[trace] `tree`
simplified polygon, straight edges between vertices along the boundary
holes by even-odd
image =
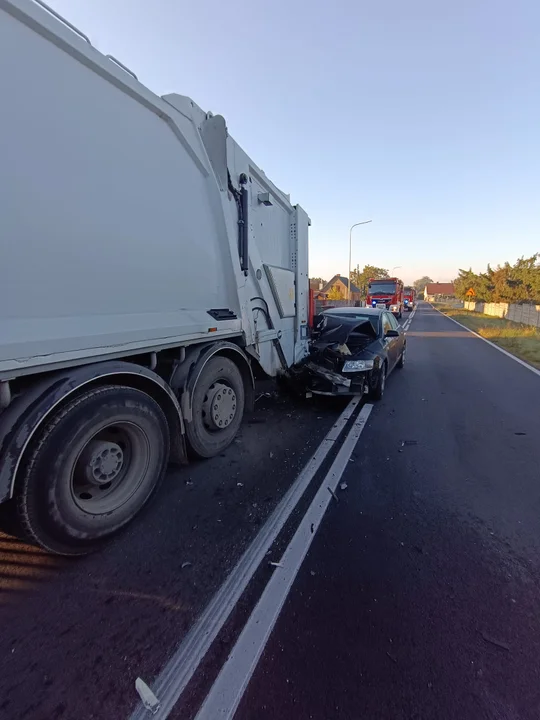
[[[454,281],[454,286],[456,297],[463,300],[467,299],[467,294],[471,289],[474,293],[473,298],[477,301],[488,301],[492,296],[492,287],[491,276],[492,272],[488,265],[488,272],[483,274],[474,273],[471,268],[468,270],[460,269],[458,276]]]
[[[413,285],[417,292],[418,293],[424,292],[426,285],[433,282],[432,278],[428,276],[424,276],[419,279],[414,281]]]
[[[472,269],[466,270],[460,269],[459,274],[454,283],[457,298],[466,299],[468,290],[473,289],[475,300],[485,302],[498,302],[513,303],[540,302],[540,266],[539,262],[540,254],[536,254],[528,258],[521,258],[513,265],[507,262],[503,266],[498,266],[493,270],[489,264],[485,273],[474,273]]]
[[[329,300],[344,300],[343,295],[340,287],[337,284],[332,286],[327,296]]]
[[[376,279],[381,279],[389,277],[388,270],[374,266],[366,265],[361,272],[355,270],[351,272],[351,282],[359,288],[363,297],[365,297],[367,289],[368,283],[371,278]]]
[[[491,274],[492,284],[492,302],[500,302],[515,303],[536,301],[540,300],[540,267],[537,263],[540,255],[536,254],[529,258],[520,258],[512,267],[508,262],[492,271],[488,265],[488,270]]]

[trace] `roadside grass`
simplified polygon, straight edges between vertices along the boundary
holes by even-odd
[[[540,369],[540,329],[511,321],[442,304],[434,304],[437,309],[490,341],[534,366]]]

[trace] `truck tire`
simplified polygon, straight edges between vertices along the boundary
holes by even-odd
[[[169,452],[169,432],[166,418],[158,403],[144,392],[125,386],[108,386],[87,391],[59,410],[39,432],[23,469],[23,474],[16,489],[17,505],[22,524],[30,538],[49,551],[65,555],[84,555],[94,550],[107,538],[127,524],[147,502],[161,481],[167,465]]]
[[[223,356],[214,356],[206,363],[194,388],[192,402],[192,420],[186,426],[186,435],[190,454],[199,458],[209,458],[218,454],[228,447],[237,433],[242,421],[245,399],[244,385],[241,373],[233,361]]]

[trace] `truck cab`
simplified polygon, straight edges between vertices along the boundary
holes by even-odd
[[[404,305],[403,300],[403,282],[398,278],[385,278],[381,279],[369,279],[368,290],[366,301],[367,306],[389,310],[396,318],[401,319]]]
[[[405,286],[403,293],[403,301],[404,309],[408,312],[412,311],[416,304],[416,292],[415,288],[410,286]]]

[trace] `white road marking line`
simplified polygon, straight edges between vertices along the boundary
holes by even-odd
[[[161,720],[168,716],[197,669],[200,663],[225,623],[257,569],[323,462],[340,436],[345,426],[360,403],[361,397],[353,397],[286,494],[277,506],[256,537],[193,626],[152,685],[154,691],[160,699],[161,706],[154,718]],[[131,716],[131,720],[147,720],[149,714],[140,703]]]
[[[414,308],[409,317],[402,326],[403,330],[407,332],[416,313],[417,308]]]
[[[439,313],[459,326],[474,335],[478,338],[516,362],[537,375],[540,376],[540,370],[539,370],[533,366],[517,357],[494,343],[488,340],[469,328],[447,315],[446,315],[432,305],[430,306]]]
[[[332,497],[328,489],[335,490],[367,421],[373,406],[367,404],[360,413],[344,442],[325,479],[303,518],[293,538],[281,558],[282,567],[275,570],[255,608],[242,631],[233,649],[199,711],[195,720],[231,720],[242,698],[305,557],[310,547]]]

